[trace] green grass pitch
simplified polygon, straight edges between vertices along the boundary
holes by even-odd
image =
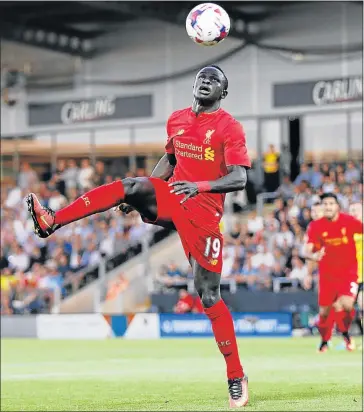
[[[119,339],[100,341],[60,341],[14,340],[3,339],[1,343],[1,411],[174,411],[217,411],[228,410],[228,401],[224,362],[213,339],[170,339],[151,341],[130,341]],[[331,351],[325,354],[316,354],[317,338],[267,339],[239,339],[241,357],[250,381],[250,404],[245,410],[251,411],[362,411],[362,352]],[[333,344],[341,342],[337,338]]]

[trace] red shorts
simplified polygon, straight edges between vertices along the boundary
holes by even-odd
[[[213,272],[221,273],[222,267],[222,253],[223,239],[219,228],[220,216],[214,216],[214,213],[201,208],[193,211],[188,208],[188,201],[181,205],[180,202],[184,195],[177,195],[170,193],[171,189],[166,181],[156,178],[149,178],[153,185],[156,193],[157,211],[158,216],[156,222],[149,222],[157,225],[161,221],[172,221],[180,237],[187,259],[191,256],[204,268]]]
[[[344,279],[335,281],[335,282],[324,279],[320,275],[319,285],[318,298],[319,306],[331,306],[336,300],[342,296],[350,296],[355,299],[357,295],[358,289],[358,285],[356,281],[350,279]]]

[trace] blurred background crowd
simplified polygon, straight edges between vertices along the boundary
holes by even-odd
[[[200,302],[195,300],[191,273],[176,235],[143,223],[136,212],[126,216],[111,211],[93,216],[59,230],[45,242],[35,236],[23,200],[26,193],[35,192],[45,206],[56,211],[95,186],[130,176],[148,176],[163,153],[166,140],[165,124],[171,113],[191,104],[193,80],[198,70],[208,64],[218,64],[229,78],[229,93],[221,106],[245,126],[248,152],[253,164],[245,191],[227,195],[226,210],[220,227],[224,235],[222,289],[231,292],[232,301],[249,301],[244,296],[264,292],[272,298],[262,310],[271,311],[282,310],[276,302],[300,294],[316,302],[316,268],[305,261],[302,251],[305,231],[310,220],[320,215],[319,194],[330,191],[337,194],[343,210],[363,197],[362,60],[362,4],[358,2],[285,2],[222,2],[232,21],[229,36],[216,47],[199,47],[186,34],[185,19],[195,2],[73,2],[0,2],[1,48],[1,312],[7,314],[48,312],[62,299],[58,312],[63,313],[69,301],[74,314],[81,305],[84,313],[99,312],[112,313],[147,311],[153,301],[181,294],[181,304],[164,305],[167,311],[200,311]],[[102,285],[95,295],[91,283]],[[165,253],[156,245],[164,239]],[[250,307],[235,306],[237,311],[250,310]]]
[[[124,177],[107,174],[103,161],[97,161],[93,167],[89,159],[83,159],[79,165],[73,160],[60,160],[56,172],[39,176],[29,163],[23,163],[16,184],[4,185],[1,194],[1,309],[3,313],[39,313],[50,310],[57,292],[63,298],[88,283],[89,270],[98,266],[101,260],[130,252],[153,227],[142,222],[137,212],[125,215],[110,211],[89,217],[59,230],[47,242],[33,235],[33,227],[24,203],[24,196],[31,191],[36,193],[44,206],[57,210],[95,186]],[[234,225],[229,231],[225,231],[223,220],[221,226],[224,236],[222,287],[233,289],[285,291],[315,289],[317,285],[316,267],[308,264],[305,260],[303,249],[305,231],[310,221],[321,215],[320,194],[327,192],[337,193],[343,211],[347,211],[349,203],[363,201],[363,164],[349,161],[345,164],[301,164],[299,173],[292,183],[289,175],[282,172],[277,152],[275,199],[272,204],[268,205],[263,215],[258,215],[255,207],[247,214],[238,213],[234,215]],[[187,265],[180,267],[170,260],[162,267],[155,279],[156,289],[164,293],[180,289],[181,301],[174,308],[175,312],[197,311],[201,309],[199,300],[191,295],[193,280],[191,268]],[[121,277],[109,285],[108,297],[127,286]],[[145,173],[145,169],[138,169],[139,177]]]
[[[55,292],[64,297],[83,286],[90,280],[87,276],[91,268],[97,267],[101,260],[122,254],[133,256],[133,249],[152,227],[142,222],[136,211],[128,215],[122,215],[112,210],[89,217],[59,230],[47,242],[34,235],[32,222],[25,206],[24,198],[28,192],[35,192],[43,205],[55,210],[65,206],[87,191],[98,185],[111,182],[114,177],[105,173],[105,164],[100,160],[92,167],[89,159],[83,159],[79,166],[75,160],[69,160],[67,164],[64,160],[60,160],[56,172],[40,176],[29,163],[23,163],[17,181],[12,184],[3,184],[1,192],[1,306],[3,313],[37,313],[49,310],[53,303]],[[143,175],[144,170],[138,169],[138,176]],[[121,179],[120,175],[114,179]]]

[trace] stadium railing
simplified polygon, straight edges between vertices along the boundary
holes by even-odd
[[[131,247],[125,252],[116,254],[110,258],[102,258],[98,264],[89,268],[85,271],[84,269],[77,273],[84,273],[83,279],[78,288],[75,288],[71,283],[64,285],[66,293],[62,296],[61,292],[55,293],[54,300],[54,304],[52,309],[52,313],[59,313],[62,300],[81,290],[92,282],[99,280],[101,284],[98,294],[95,298],[95,305],[96,313],[105,292],[107,274],[123,264],[135,256],[144,255],[141,263],[147,268],[148,262],[147,257],[149,248],[154,244],[158,243],[169,235],[171,231],[166,229],[162,229],[153,233],[150,240],[146,242],[142,240]]]
[[[278,193],[276,192],[264,192],[257,195],[256,208],[258,216],[262,216],[265,202],[268,200],[270,200],[274,199],[278,197]]]

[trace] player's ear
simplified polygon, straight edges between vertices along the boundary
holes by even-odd
[[[228,91],[227,90],[223,90],[221,95],[221,99],[225,99],[227,97],[228,93]]]

